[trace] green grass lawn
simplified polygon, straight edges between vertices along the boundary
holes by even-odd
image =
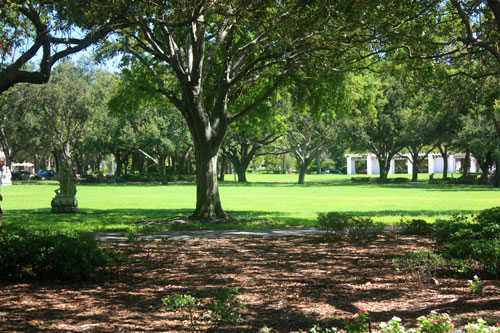
[[[430,222],[438,218],[447,218],[454,214],[474,214],[483,209],[500,206],[500,190],[491,187],[475,186],[412,184],[352,184],[347,175],[307,175],[305,180],[311,182],[304,185],[295,184],[298,175],[270,175],[248,174],[249,184],[241,184],[234,182],[231,175],[226,176],[227,181],[219,185],[223,209],[233,217],[258,219],[266,221],[218,225],[191,225],[190,228],[248,228],[302,226],[313,226],[318,212],[338,211],[361,216],[371,216],[376,222],[397,223],[402,216],[406,218],[423,218]],[[79,214],[50,214],[50,202],[58,185],[39,182],[35,184],[17,184],[2,188],[4,217],[4,224],[7,230],[11,227],[32,228],[69,229],[91,231],[119,231],[136,230],[141,231],[166,229],[165,225],[154,224],[178,216],[186,216],[195,209],[195,184],[143,185],[122,184],[78,185]]]

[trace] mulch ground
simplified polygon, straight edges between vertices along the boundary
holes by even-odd
[[[117,276],[104,284],[18,283],[0,284],[0,332],[20,331],[109,332],[127,331],[185,332],[189,330],[176,314],[165,310],[161,299],[172,294],[179,293],[202,297],[204,291],[217,287],[236,287],[240,289],[239,298],[247,304],[242,323],[224,331],[255,332],[265,326],[273,328],[273,332],[295,332],[300,329],[307,330],[318,320],[331,316],[338,317],[351,316],[362,307],[371,313],[374,324],[398,316],[405,322],[414,323],[416,318],[433,310],[446,311],[460,317],[465,324],[468,317],[482,315],[500,319],[500,280],[484,280],[484,296],[471,296],[466,279],[443,278],[436,281],[416,281],[409,276],[394,270],[391,259],[407,252],[434,246],[430,240],[413,237],[386,236],[369,241],[351,240],[328,242],[319,236],[298,238],[292,237],[271,238],[190,240],[176,241],[172,244],[154,243],[137,245],[131,244],[105,244],[131,256],[134,261],[124,266]]]

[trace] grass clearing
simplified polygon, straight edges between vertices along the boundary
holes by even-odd
[[[244,219],[266,220],[234,224],[205,224],[185,226],[191,228],[234,229],[303,226],[314,226],[318,212],[338,211],[355,215],[372,217],[374,221],[390,224],[398,222],[401,218],[422,218],[430,222],[438,218],[447,218],[455,214],[473,214],[485,209],[500,205],[500,189],[482,186],[412,184],[354,184],[349,181],[350,176],[340,175],[307,175],[305,180],[311,182],[304,185],[295,184],[298,175],[268,175],[248,174],[250,183],[244,184],[228,181],[220,183],[220,193],[223,207],[233,218]],[[166,226],[163,222],[176,216],[187,216],[195,209],[196,186],[191,183],[173,183],[166,186],[151,184],[103,184],[78,186],[79,214],[50,214],[50,202],[58,185],[45,183],[17,184],[2,188],[5,226],[22,228],[94,231],[147,231],[180,228],[179,226]]]

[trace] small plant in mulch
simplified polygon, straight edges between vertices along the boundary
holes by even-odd
[[[238,288],[216,288],[205,292],[206,299],[201,299],[188,295],[174,294],[162,299],[162,301],[167,311],[172,311],[180,314],[183,321],[188,322],[191,329],[195,330],[199,330],[204,328],[211,329],[219,328],[225,326],[233,326],[240,322],[242,318],[241,311],[246,309],[246,305],[237,297],[238,292]]]
[[[468,280],[468,285],[471,292],[474,295],[480,296],[483,295],[483,285],[481,280],[476,274],[473,279],[474,280]]]

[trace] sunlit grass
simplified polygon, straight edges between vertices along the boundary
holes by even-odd
[[[267,175],[249,174],[249,184],[243,184],[227,181],[220,184],[220,193],[223,207],[230,216],[239,219],[250,219],[259,221],[224,224],[193,224],[189,228],[254,228],[304,226],[313,226],[318,212],[337,211],[355,215],[372,217],[376,222],[395,223],[403,218],[423,218],[430,222],[438,218],[448,218],[454,214],[474,214],[483,209],[500,206],[500,190],[491,187],[475,186],[412,184],[355,184],[350,182],[350,176],[340,175],[307,175],[306,180],[312,182],[304,185],[295,184],[297,175]],[[195,208],[196,186],[190,183],[162,185],[132,185],[122,184],[78,185],[79,214],[50,214],[50,203],[57,185],[37,183],[2,187],[5,229],[13,227],[25,228],[93,231],[162,230],[173,227],[160,223],[178,216],[187,217]]]

